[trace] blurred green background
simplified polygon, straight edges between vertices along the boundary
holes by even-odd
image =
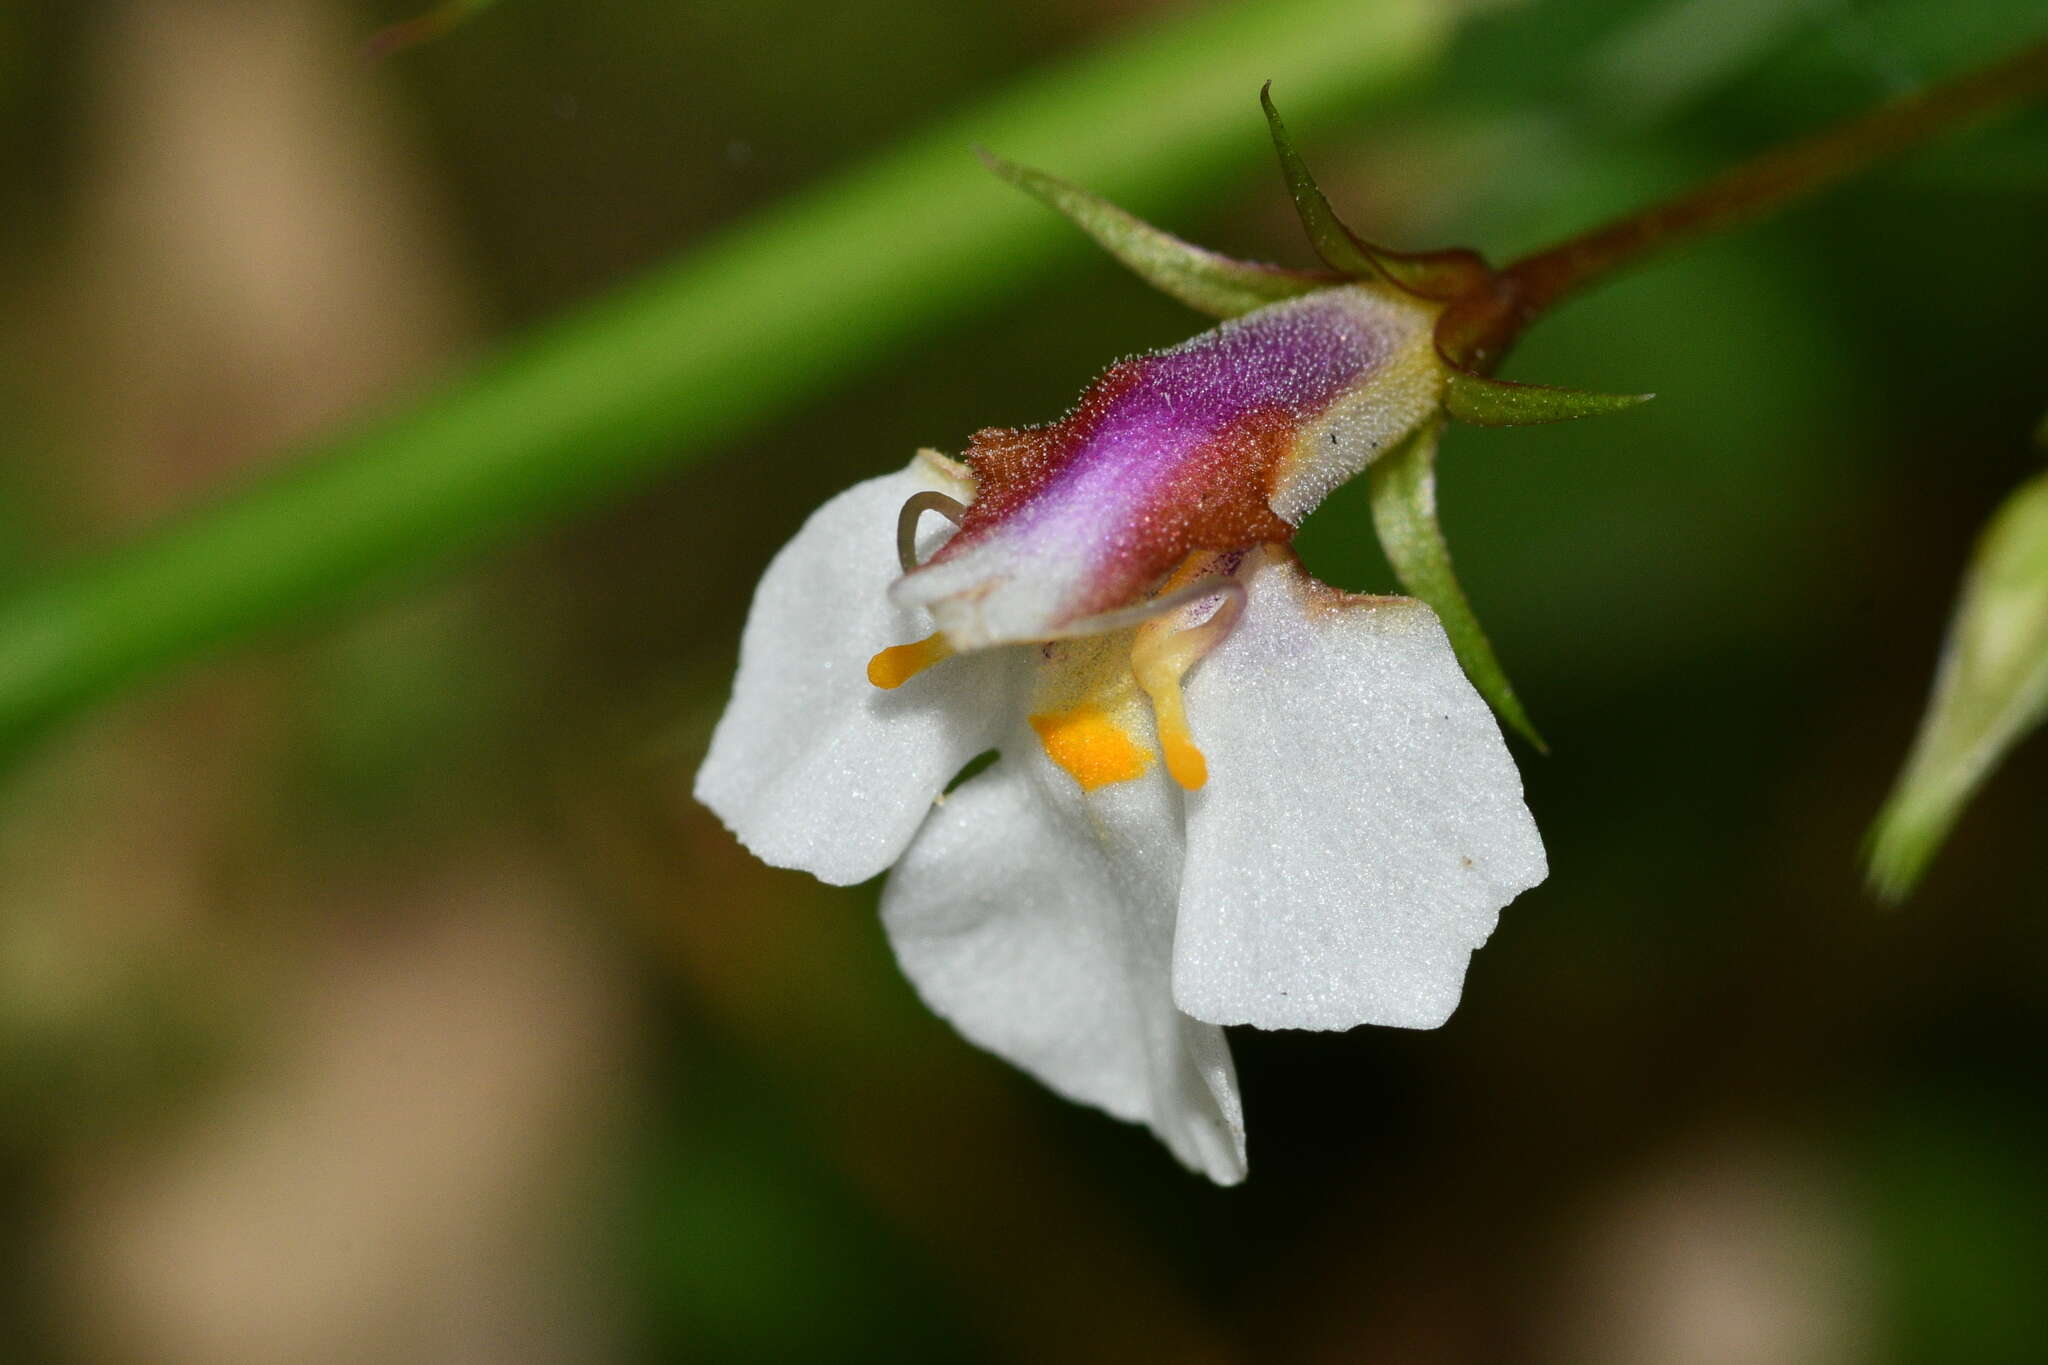
[[[2048,1356],[2046,748],[2025,745],[1983,793],[1911,905],[1887,914],[1860,893],[1857,846],[1911,735],[1973,530],[2038,460],[2026,439],[2048,402],[2048,118],[2037,110],[1891,165],[1777,221],[1619,280],[1534,331],[1508,375],[1660,397],[1629,415],[1544,430],[1453,432],[1442,469],[1446,520],[1468,589],[1554,753],[1521,758],[1553,876],[1510,908],[1444,1030],[1235,1036],[1251,1134],[1250,1183],[1221,1192],[1178,1170],[1146,1134],[1057,1101],[924,1014],[888,959],[869,887],[845,893],[754,863],[688,795],[760,568],[814,504],[926,444],[957,450],[975,427],[1051,419],[1106,362],[1202,325],[1077,247],[1025,300],[932,335],[689,465],[482,560],[139,690],[37,745],[0,787],[0,1342],[21,1361],[759,1361],[2020,1362]],[[357,50],[406,5],[335,0],[32,1],[0,14],[0,588],[192,507],[320,433],[431,390],[496,341],[552,319],[965,103],[1142,26],[1200,17],[1193,3],[506,0],[442,40],[372,65]],[[2039,34],[2039,0],[1536,0],[1443,11],[1445,43],[1306,149],[1357,227],[1403,247],[1469,242],[1503,259]],[[1224,250],[1306,263],[1247,87],[1235,174],[1172,210],[1167,225]],[[1301,541],[1320,577],[1385,590],[1361,485],[1331,500]]]

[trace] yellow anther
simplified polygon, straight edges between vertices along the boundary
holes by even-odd
[[[898,687],[929,667],[951,656],[954,650],[941,632],[921,640],[884,649],[873,656],[867,666],[867,678],[874,687],[886,690]]]
[[[1141,777],[1150,764],[1151,756],[1099,706],[1085,704],[1067,711],[1031,715],[1029,721],[1050,759],[1067,772],[1085,791]]]
[[[1161,734],[1161,741],[1169,773],[1182,788],[1189,791],[1200,790],[1207,782],[1207,767],[1205,755],[1185,732],[1177,735]]]

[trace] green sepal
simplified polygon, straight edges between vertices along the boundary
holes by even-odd
[[[1016,164],[980,148],[981,158],[998,176],[1023,189],[1070,220],[1145,282],[1196,310],[1218,318],[1234,317],[1271,303],[1326,288],[1340,281],[1324,274],[1238,260],[1192,244],[1147,223],[1115,205],[1060,178]]]
[[[1390,564],[1405,590],[1434,609],[1468,678],[1505,724],[1541,752],[1549,750],[1515,693],[1456,576],[1438,518],[1435,489],[1435,461],[1442,423],[1431,421],[1367,468],[1374,525]]]
[[[2048,475],[2043,473],[2010,495],[1978,540],[1943,650],[1932,695],[1912,752],[1867,840],[1867,871],[1873,892],[1894,903],[1908,895],[1945,839],[1965,804],[2013,744],[2048,716]]]
[[[1475,252],[1459,249],[1422,253],[1396,252],[1367,243],[1342,222],[1297,150],[1272,99],[1269,81],[1259,95],[1269,130],[1297,214],[1314,250],[1331,268],[1353,278],[1378,278],[1425,298],[1445,301],[1470,294],[1489,277],[1490,270]]]
[[[1481,426],[1506,426],[1548,423],[1623,411],[1649,401],[1654,394],[1608,394],[1504,381],[1479,375],[1453,366],[1448,370],[1444,401],[1445,413],[1458,421]]]
[[[1383,278],[1384,273],[1361,241],[1342,223],[1298,152],[1270,95],[1270,84],[1261,90],[1260,99],[1286,182],[1302,225],[1316,253],[1330,267],[1352,277]]]

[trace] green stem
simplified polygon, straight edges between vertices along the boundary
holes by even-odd
[[[1579,234],[1502,268],[1485,294],[1468,305],[1449,331],[1454,346],[1482,370],[1492,369],[1522,330],[1562,301],[1648,257],[1755,220],[1884,159],[1994,113],[2048,93],[2048,41],[2042,41],[1996,63],[1902,97],[1803,140],[1771,150],[1680,195]]]
[[[1437,0],[1271,0],[1257,5],[1224,4],[1082,56],[931,129],[861,169],[800,196],[593,308],[519,344],[422,406],[315,449],[298,462],[131,545],[43,580],[0,607],[0,745],[15,745],[68,714],[180,662],[424,571],[698,457],[751,424],[885,360],[943,325],[1025,293],[1058,263],[1085,258],[1068,227],[978,165],[973,145],[1051,162],[1139,207],[1169,207],[1265,155],[1245,102],[1267,77],[1278,78],[1299,118],[1326,126],[1429,63],[1445,40],[1449,9]]]

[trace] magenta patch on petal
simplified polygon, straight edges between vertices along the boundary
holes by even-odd
[[[1332,290],[1248,314],[1172,349],[1121,362],[1092,384],[1072,413],[1050,426],[979,431],[966,455],[977,477],[977,494],[959,534],[905,582],[899,600],[926,601],[972,592],[987,597],[996,620],[969,637],[1024,638],[1023,611],[1007,612],[996,596],[1009,574],[1050,575],[1033,613],[1047,629],[1135,601],[1194,551],[1239,549],[1291,538],[1294,529],[1270,508],[1274,478],[1308,426],[1384,364],[1392,346],[1368,301],[1348,290]],[[965,574],[970,561],[987,568],[987,578]]]

